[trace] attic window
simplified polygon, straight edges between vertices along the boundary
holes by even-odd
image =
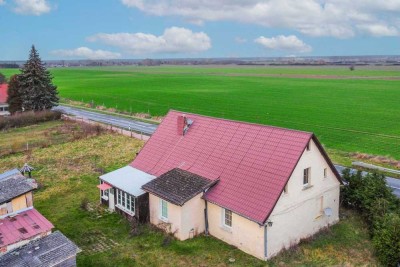
[[[303,179],[303,186],[306,187],[310,185],[310,172],[311,168],[306,168],[305,170],[304,168]]]
[[[33,226],[34,229],[40,229],[41,227],[39,225],[35,224]]]
[[[23,228],[19,228],[18,230],[21,234],[25,234],[29,232],[25,229],[27,228],[21,227]]]

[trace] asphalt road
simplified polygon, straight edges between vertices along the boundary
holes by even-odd
[[[393,194],[400,198],[400,179],[396,179],[391,177],[386,176],[386,182],[388,186],[389,187],[393,190]],[[339,165],[335,165],[336,169],[339,171],[340,175],[344,169],[346,169],[347,168]],[[368,174],[368,172],[363,171],[362,174],[364,176]],[[350,170],[353,172],[357,172],[357,170],[353,169]]]
[[[157,129],[157,125],[149,123],[138,121],[131,119],[105,114],[86,110],[82,109],[65,106],[61,105],[53,109],[66,114],[102,123],[128,130],[130,130],[148,135],[151,135]]]
[[[142,122],[116,116],[104,114],[96,112],[89,111],[82,109],[65,106],[60,105],[54,109],[58,110],[66,114],[75,116],[80,117],[94,121],[107,124],[128,130],[132,130],[138,132],[140,132],[147,135],[151,135],[156,129],[158,125]],[[400,179],[396,179],[391,177],[386,177],[386,181],[388,186],[392,188],[393,192],[396,196],[400,198]],[[340,174],[346,167],[335,165]],[[363,176],[367,174],[367,172],[363,172]],[[352,171],[357,172],[353,168]]]

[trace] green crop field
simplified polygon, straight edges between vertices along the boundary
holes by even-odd
[[[358,152],[384,156],[400,159],[400,67],[357,67],[354,72],[345,67],[256,67],[236,66],[228,67],[181,66],[177,67],[164,66],[160,67],[119,67],[85,68],[64,68],[50,69],[55,78],[54,82],[58,85],[61,97],[84,102],[94,101],[95,104],[130,112],[148,112],[152,115],[164,115],[169,109],[173,109],[213,116],[315,132],[323,144],[328,148],[348,152]],[[9,76],[18,71],[6,69],[0,71]]]

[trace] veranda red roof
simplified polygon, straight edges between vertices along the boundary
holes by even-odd
[[[271,213],[296,165],[311,138],[315,140],[321,151],[332,168],[333,166],[317,139],[311,133],[275,127],[208,117],[192,114],[186,114],[186,119],[194,121],[185,135],[179,134],[179,118],[183,113],[175,111],[170,111],[136,158],[130,165],[134,167],[157,177],[174,168],[179,168],[212,180],[220,178],[219,182],[207,192],[205,198],[209,201],[259,223],[263,224]]]
[[[27,240],[32,238],[40,234],[45,233],[51,230],[54,226],[42,215],[35,209],[31,209],[20,213],[14,216],[0,219],[0,247],[7,246],[18,242],[23,240]]]
[[[98,188],[103,191],[108,189],[112,188],[112,186],[106,183],[102,183],[102,184],[97,185],[97,189]]]
[[[7,94],[8,86],[7,84],[6,84],[1,84],[0,87],[0,103],[6,103],[7,101],[8,92]]]

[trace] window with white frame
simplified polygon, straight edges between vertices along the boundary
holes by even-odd
[[[232,227],[232,211],[227,209],[223,209],[223,225],[227,227]]]
[[[306,187],[310,185],[310,176],[311,168],[306,168],[305,170],[304,168],[303,179],[303,186]]]
[[[162,199],[160,199],[160,218],[165,221],[168,220],[168,202]]]
[[[101,192],[101,197],[107,200],[108,200],[109,194],[109,189],[105,189],[107,190],[100,190]],[[101,184],[104,184],[104,181],[101,181]]]
[[[135,213],[135,197],[121,190],[117,189],[116,188],[117,198],[117,207],[124,211],[128,212],[129,213]]]

